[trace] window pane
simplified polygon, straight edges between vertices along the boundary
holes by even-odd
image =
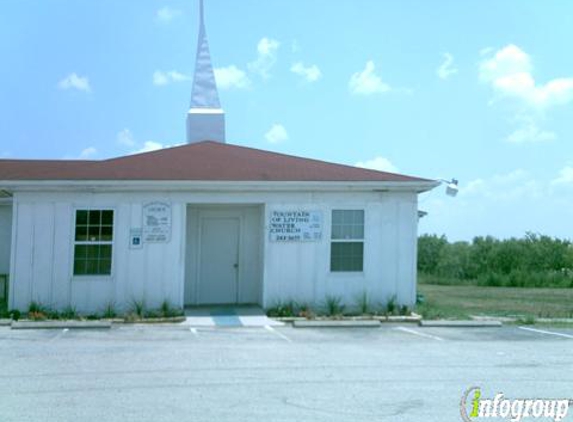
[[[99,258],[102,259],[111,259],[112,251],[112,246],[110,245],[101,245],[100,248]]]
[[[337,239],[360,240],[364,238],[364,210],[332,210],[332,222],[331,239]]]
[[[76,231],[75,240],[78,241],[87,241],[87,232],[88,234],[87,226],[76,226]]]
[[[331,271],[343,271],[358,272],[363,271],[363,249],[364,245],[363,242],[333,242],[331,245]]]
[[[88,219],[87,215],[88,213],[87,211],[83,210],[78,210],[76,213],[76,225],[87,225]]]
[[[104,225],[112,225],[113,223],[113,211],[111,210],[105,210],[107,211],[102,211],[102,217],[101,224]]]
[[[100,227],[98,226],[88,226],[88,241],[99,241],[100,239]]]
[[[86,267],[85,263],[87,263],[83,260],[75,260],[74,263],[74,275],[85,275],[86,273]]]
[[[98,260],[87,260],[86,263],[86,274],[93,275],[99,274],[98,271]]]
[[[342,224],[343,220],[342,220],[344,212],[345,211],[339,210],[333,210],[332,213],[332,222],[333,226],[336,225],[338,226]]]
[[[101,225],[101,211],[94,210],[90,210],[89,213],[89,225],[93,225],[98,226],[100,223]]]
[[[74,255],[76,260],[80,259],[82,260],[86,258],[87,256],[87,246],[85,245],[76,245],[75,248]]]
[[[87,245],[85,246],[87,251],[86,259],[92,260],[100,258],[99,257],[99,245]]]
[[[101,260],[99,263],[99,274],[103,275],[107,275],[111,274],[111,260],[107,259],[108,260]]]
[[[101,231],[101,238],[99,238],[103,241],[111,241],[113,236],[113,227],[111,226],[102,226]]]

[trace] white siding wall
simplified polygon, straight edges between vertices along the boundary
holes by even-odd
[[[11,241],[12,233],[12,204],[0,204],[0,274],[9,274],[10,260]]]
[[[164,299],[177,306],[182,306],[182,295],[184,232],[185,208],[174,202],[164,195],[106,194],[22,193],[14,196],[17,229],[13,242],[14,251],[11,272],[11,307],[26,310],[31,300],[56,308],[72,305],[82,312],[101,312],[108,303],[114,303],[118,310],[127,309],[134,300],[142,300],[151,308],[159,306]],[[73,276],[73,248],[75,209],[114,209],[113,267],[111,276]],[[163,244],[147,244],[141,249],[129,249],[129,228],[142,228],[142,203],[156,200],[172,202],[172,217],[173,225],[171,242]]]
[[[10,306],[26,310],[31,300],[61,308],[71,304],[82,312],[99,312],[111,301],[119,308],[126,307],[134,300],[144,300],[149,308],[159,306],[166,298],[179,307],[184,304],[187,206],[223,204],[233,205],[264,204],[264,222],[259,221],[263,265],[255,263],[260,269],[263,284],[261,305],[270,306],[279,299],[293,299],[314,303],[322,302],[327,294],[341,296],[350,306],[365,290],[374,304],[383,303],[394,295],[401,304],[413,305],[415,298],[416,267],[417,197],[415,193],[351,193],[216,192],[82,193],[17,193],[14,197],[13,213],[16,227],[12,241],[11,291]],[[82,208],[113,208],[115,213],[112,277],[72,277],[73,253],[74,210]],[[363,273],[330,273],[330,231],[332,209],[365,209],[365,260]],[[273,210],[321,210],[323,214],[323,237],[320,242],[298,243],[269,242],[268,215]],[[142,227],[142,204],[152,201],[170,202],[172,206],[172,234],[170,243],[147,244],[141,249],[129,249],[129,229]]]
[[[267,202],[266,221],[273,210],[321,210],[323,215],[323,238],[321,242],[296,243],[271,242],[265,235],[264,305],[268,307],[280,299],[293,299],[300,302],[323,303],[327,295],[340,296],[349,307],[356,303],[358,298],[365,292],[373,305],[384,304],[395,295],[398,302],[410,306],[415,303],[416,281],[417,197],[414,193],[371,194],[347,194],[343,196],[332,194],[313,194],[294,202]],[[332,209],[365,209],[364,271],[360,273],[344,273],[330,272],[331,214]]]

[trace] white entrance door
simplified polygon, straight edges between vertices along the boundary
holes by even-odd
[[[238,302],[238,274],[239,252],[239,235],[240,219],[223,217],[201,217],[200,234],[199,285],[198,300],[200,304],[233,304]]]

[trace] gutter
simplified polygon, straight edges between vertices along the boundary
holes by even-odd
[[[375,192],[413,192],[420,193],[428,191],[440,185],[439,181],[428,180],[393,182],[367,181],[313,181],[309,182],[293,181],[191,181],[123,180],[22,180],[16,181],[0,181],[0,192],[5,192],[11,196],[15,192],[51,191],[64,192],[117,192],[150,191],[201,191],[262,192],[266,191],[273,192],[293,192],[327,191],[334,192],[338,191]]]

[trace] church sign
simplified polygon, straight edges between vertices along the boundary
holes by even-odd
[[[152,202],[144,205],[143,208],[143,242],[150,243],[154,243],[169,242],[171,235],[171,227],[172,223],[171,218],[171,204],[160,202]]]
[[[277,210],[270,213],[269,230],[270,241],[277,242],[292,242],[315,241],[320,241],[322,234],[322,215],[321,211],[313,211],[289,210],[279,211]]]

